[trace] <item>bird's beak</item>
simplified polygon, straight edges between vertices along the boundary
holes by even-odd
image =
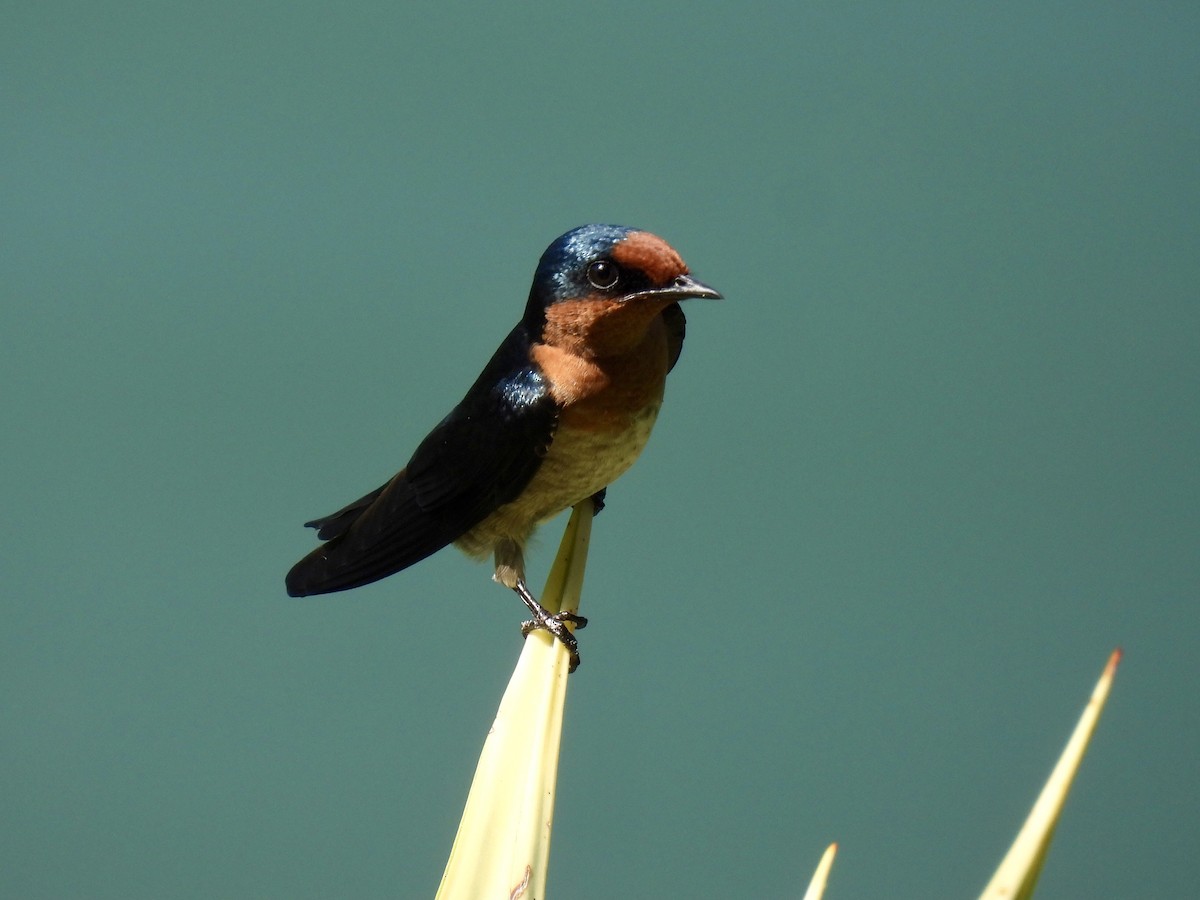
[[[636,293],[625,299],[653,298],[674,300],[693,299],[723,299],[723,295],[714,289],[687,275],[680,275],[664,286]]]

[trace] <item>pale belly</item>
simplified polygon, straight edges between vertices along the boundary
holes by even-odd
[[[466,553],[481,558],[491,554],[498,541],[511,540],[521,548],[537,525],[594,494],[614,481],[630,467],[645,447],[658,414],[660,403],[656,402],[628,418],[628,427],[616,431],[579,429],[568,427],[560,427],[547,454],[534,477],[518,499],[501,507],[454,543]]]

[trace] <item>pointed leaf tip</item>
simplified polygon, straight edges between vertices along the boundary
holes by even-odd
[[[1122,652],[1118,647],[1110,656],[1101,675],[1065,748],[1015,840],[981,896],[981,900],[1026,900],[1031,897],[1043,866],[1068,793],[1094,731],[1109,693]]]
[[[438,900],[475,900],[480,897],[544,898],[569,660],[567,648],[543,631],[535,631],[526,640],[482,750],[460,824],[437,894]],[[547,609],[578,608],[591,524],[591,503],[586,501],[573,511],[541,599]]]
[[[827,847],[820,860],[802,900],[822,900],[828,879],[838,847],[838,843],[834,842]]]

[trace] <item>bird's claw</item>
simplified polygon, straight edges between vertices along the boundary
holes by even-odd
[[[556,633],[555,624],[573,624],[577,630],[586,627],[588,619],[571,612],[560,612],[555,614],[548,614],[544,620],[535,619],[524,621],[521,626],[522,634],[526,636],[533,630],[544,629]]]
[[[593,516],[598,515],[605,507],[605,501],[607,486],[593,494],[591,498],[593,505]]]
[[[570,656],[568,672],[575,672],[580,662],[577,639],[566,626],[570,624],[579,629],[586,627],[588,619],[571,612],[559,612],[523,622],[521,626],[522,635],[527,637],[533,630],[546,630],[566,647]]]

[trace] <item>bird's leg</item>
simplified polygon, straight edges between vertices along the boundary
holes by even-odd
[[[535,629],[547,630],[566,647],[570,655],[569,672],[575,671],[580,662],[577,639],[566,626],[571,623],[576,629],[586,627],[587,619],[574,613],[563,611],[552,614],[538,602],[525,584],[522,548],[514,541],[505,540],[497,544],[495,551],[496,572],[493,579],[515,591],[534,617],[522,623],[521,632],[526,636]]]

